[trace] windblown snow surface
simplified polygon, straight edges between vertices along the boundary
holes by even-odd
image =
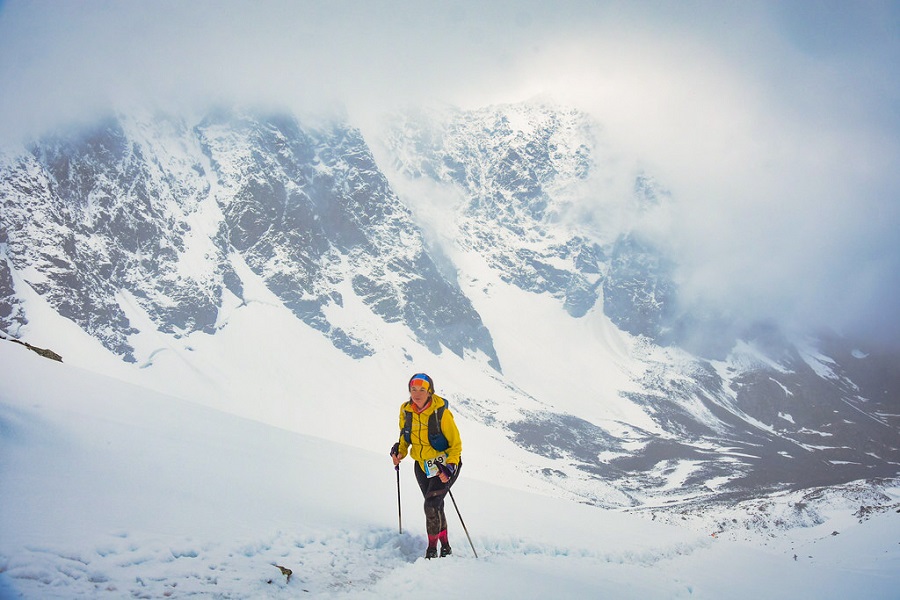
[[[454,556],[428,561],[422,557],[426,541],[420,496],[408,460],[400,466],[402,533],[398,531],[397,478],[384,448],[363,449],[273,427],[41,357],[16,344],[2,342],[0,354],[0,598],[299,598],[392,598],[404,596],[458,598],[896,598],[900,576],[900,519],[893,510],[865,516],[838,513],[821,524],[774,533],[718,534],[692,520],[663,522],[623,511],[598,508],[493,484],[476,468],[452,490],[478,556],[474,554],[451,501],[446,502]],[[340,419],[340,406],[321,406]],[[291,569],[290,581],[276,565]]]

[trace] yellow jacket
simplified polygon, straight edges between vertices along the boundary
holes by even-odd
[[[441,430],[450,445],[445,451],[438,451],[430,445],[428,437],[428,422],[432,415],[439,407],[447,404],[443,398],[433,394],[430,401],[421,413],[417,412],[414,403],[410,400],[401,405],[399,419],[401,433],[399,441],[399,454],[402,459],[408,454],[419,463],[435,458],[440,455],[446,453],[447,457],[445,462],[459,465],[462,447],[460,436],[452,414],[449,409],[445,409],[441,418]],[[406,420],[406,413],[412,413],[411,443],[407,442],[405,437],[402,433]]]

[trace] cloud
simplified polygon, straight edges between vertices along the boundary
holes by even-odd
[[[774,320],[791,329],[828,328],[895,344],[900,332],[900,242],[896,233],[900,224],[900,189],[897,115],[900,45],[875,16],[853,20],[858,26],[832,45],[814,45],[786,34],[780,15],[764,13],[741,14],[741,32],[730,41],[704,29],[673,29],[661,37],[658,28],[591,39],[570,36],[554,58],[553,86],[600,119],[611,142],[670,189],[678,208],[668,212],[668,245],[680,262],[685,304],[723,308],[738,321]],[[805,28],[816,29],[816,14],[810,14]],[[588,64],[577,56],[602,56]]]
[[[827,326],[900,339],[900,207],[899,161],[900,106],[900,9],[892,2],[742,3],[690,2],[650,3],[574,1],[342,2],[140,2],[134,1],[65,3],[33,0],[0,4],[0,139],[4,140],[91,115],[113,104],[135,102],[187,109],[219,100],[264,103],[317,112],[337,105],[361,122],[377,120],[381,112],[400,104],[445,102],[469,108],[548,94],[590,112],[600,122],[615,163],[640,166],[671,190],[678,207],[669,214],[667,243],[681,262],[686,300],[726,306],[746,319],[772,317],[797,326]]]

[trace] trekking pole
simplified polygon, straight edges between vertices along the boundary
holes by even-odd
[[[456,502],[451,490],[448,489],[449,494],[457,513],[463,528],[465,532],[476,559],[478,557],[477,553],[471,539]]]
[[[398,512],[399,532],[402,535],[402,521],[401,500],[400,477],[400,472],[399,461],[395,466],[397,485]],[[399,441],[392,446],[390,454],[393,458],[399,455]]]
[[[399,465],[395,465],[397,484],[398,511],[399,533],[402,534],[402,514],[401,507],[400,484],[400,476]]]

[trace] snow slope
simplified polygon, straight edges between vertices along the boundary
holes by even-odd
[[[0,342],[0,598],[176,598],[192,596],[223,598],[321,597],[330,598],[382,598],[414,593],[417,597],[472,598],[612,597],[617,598],[895,598],[900,580],[900,521],[894,513],[875,514],[869,520],[844,519],[836,536],[833,522],[779,536],[739,542],[686,526],[666,525],[623,512],[600,509],[496,485],[480,469],[465,470],[453,492],[479,555],[475,559],[450,502],[447,506],[454,557],[432,561],[422,559],[425,541],[421,502],[408,462],[401,468],[403,534],[397,532],[396,480],[384,447],[365,449],[274,427],[40,357],[15,343]],[[293,570],[289,583],[274,564]]]

